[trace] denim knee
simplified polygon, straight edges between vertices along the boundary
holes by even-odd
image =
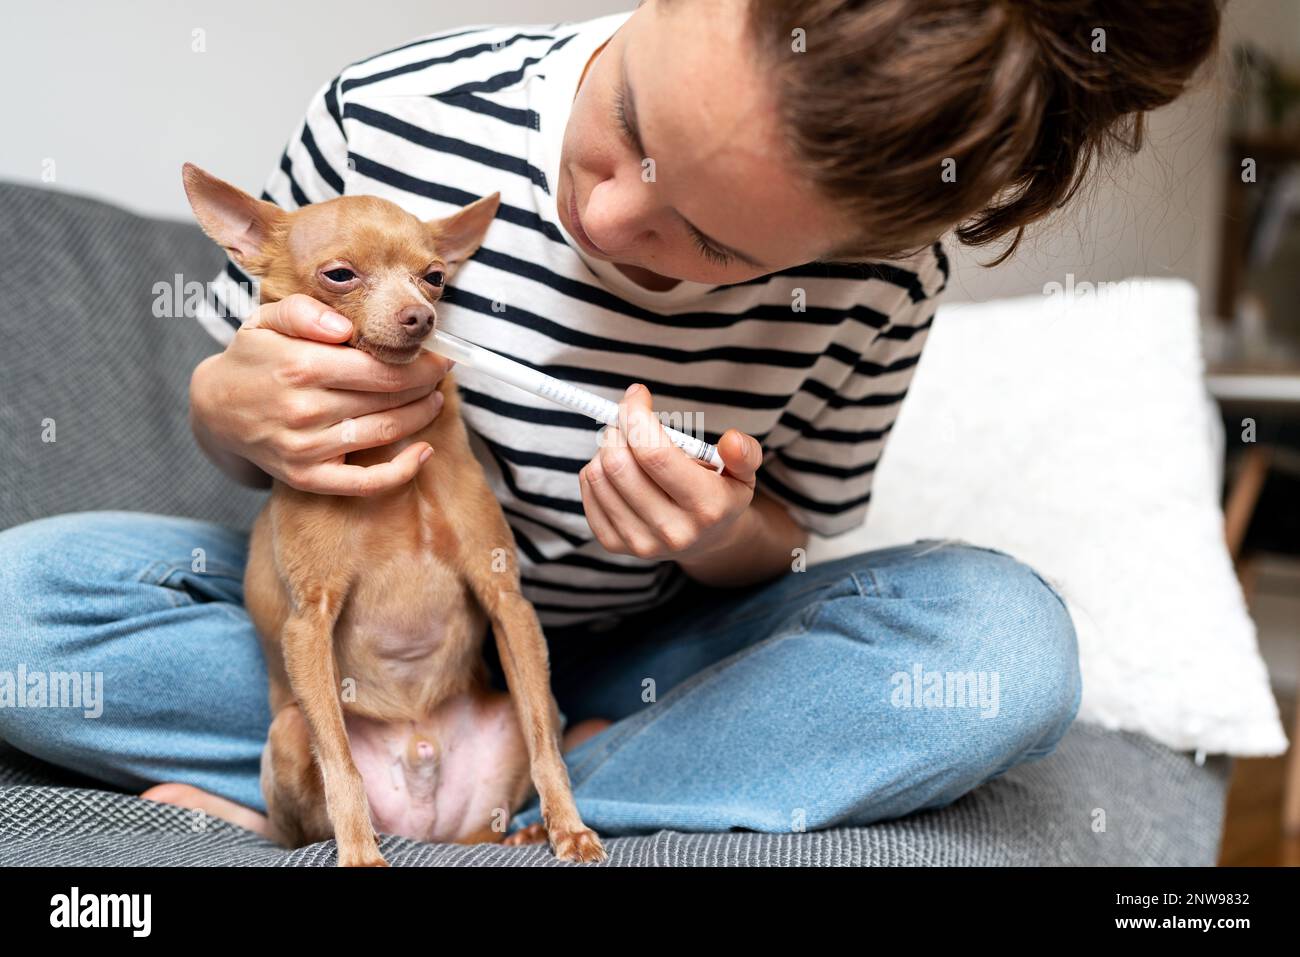
[[[52,577],[56,577],[62,563],[56,561],[57,556],[65,554],[70,525],[67,516],[60,515],[37,519],[0,531],[0,624],[0,659],[5,658],[5,651],[26,629],[19,627],[37,615],[41,598],[48,593],[47,587]]]
[[[69,546],[71,524],[64,515],[38,519],[0,531],[0,673],[5,673],[11,688],[26,687],[25,674],[62,671],[74,643],[67,629],[41,627],[45,623],[78,613],[69,600],[77,563]],[[55,724],[48,710],[15,706],[17,701],[7,698],[0,707],[0,737],[17,744],[26,743],[34,736],[46,735]]]
[[[974,579],[985,581],[986,602],[1013,610],[1023,625],[1016,637],[1036,664],[1033,684],[1022,697],[1022,706],[1014,710],[1015,739],[1031,743],[1024,758],[1043,757],[1053,752],[1074,721],[1081,703],[1082,685],[1078,655],[1077,634],[1069,610],[1061,593],[1032,566],[1003,551],[962,543],[954,547],[960,549]]]
[[[154,519],[138,513],[105,510],[68,513],[41,518],[0,531],[0,662],[21,657],[28,665],[60,659],[59,641],[75,645],[78,632],[116,616],[138,611],[138,593],[131,586],[162,579],[170,566],[141,545],[142,522]],[[179,596],[157,595],[164,607],[176,606],[184,600]]]
[[[891,601],[904,600],[908,610],[882,610],[891,625],[913,630],[911,649],[921,663],[912,665],[926,678],[966,704],[965,708],[946,708],[954,740],[964,740],[983,753],[967,755],[982,764],[1001,764],[1013,754],[1022,759],[1049,755],[1068,730],[1079,709],[1082,689],[1075,629],[1062,595],[1033,568],[1007,553],[962,542],[926,540],[905,548],[864,555],[852,574],[862,595]],[[969,691],[983,702],[975,708],[967,700]],[[917,681],[898,679],[912,689]]]

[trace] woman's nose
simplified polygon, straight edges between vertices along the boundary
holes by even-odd
[[[621,174],[598,183],[591,192],[586,210],[580,211],[583,227],[594,242],[607,253],[614,254],[625,251],[642,244],[655,233],[663,219],[665,210],[657,194],[654,182],[644,182],[639,174],[628,175]]]

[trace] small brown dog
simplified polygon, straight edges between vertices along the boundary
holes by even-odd
[[[598,836],[580,820],[560,751],[558,709],[550,688],[547,647],[535,611],[520,591],[514,538],[470,448],[451,374],[441,381],[444,406],[434,421],[412,438],[346,454],[346,462],[363,466],[390,460],[412,441],[426,441],[434,449],[411,483],[387,493],[353,497],[305,493],[278,481],[252,530],[245,581],[245,603],[262,639],[270,679],[271,727],[262,762],[262,786],[272,827],[281,841],[293,847],[336,836],[340,865],[387,865],[377,846],[376,829],[425,841],[500,841],[511,816],[536,787],[547,837],[557,858],[585,863],[605,858]],[[351,344],[390,364],[414,361],[437,321],[434,308],[446,279],[477,250],[499,206],[499,194],[478,200],[446,219],[423,222],[386,199],[349,195],[287,212],[186,163],[182,178],[196,218],[206,233],[259,281],[263,303],[302,293],[327,304],[354,323]],[[490,691],[482,651],[490,621],[511,695]]]

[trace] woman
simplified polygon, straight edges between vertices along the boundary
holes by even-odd
[[[948,268],[939,236],[1014,249],[1024,227],[1063,204],[1112,145],[1139,146],[1142,112],[1172,101],[1215,45],[1219,16],[1213,0],[1169,1],[1154,12],[1116,0],[648,0],[634,12],[569,26],[453,30],[353,64],[321,88],[266,186],[266,197],[289,208],[347,193],[383,194],[427,219],[499,188],[502,213],[440,310],[445,328],[611,397],[624,393],[625,427],[597,436],[589,423],[462,368],[457,375],[474,444],[517,536],[526,589],[546,628],[575,795],[585,822],[604,834],[670,829],[789,831],[877,821],[947,804],[1014,765],[1051,754],[1077,713],[1081,690],[1074,631],[1061,599],[1032,569],[1003,553],[959,543],[921,542],[803,568],[808,531],[834,536],[862,524],[875,467],[921,351]],[[145,793],[264,828],[257,768],[269,720],[259,645],[240,601],[246,536],[228,529],[161,516],[91,513],[32,522],[0,536],[23,606],[23,660],[107,673],[103,718],[62,725],[52,715],[0,710],[0,734],[20,748],[128,787],[175,781]],[[341,464],[343,453],[410,435],[435,417],[443,362],[430,354],[400,371],[334,344],[348,339],[348,324],[307,298],[255,306],[231,265],[200,320],[228,347],[195,369],[191,394],[194,434],[216,463],[253,486],[277,478],[311,491],[365,495],[410,480],[425,445],[366,470]],[[657,440],[651,400],[718,446],[729,469],[720,477]],[[536,803],[514,816],[512,831],[538,821]]]

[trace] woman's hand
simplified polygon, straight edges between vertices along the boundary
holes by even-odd
[[[605,550],[647,559],[669,559],[686,562],[719,554],[736,544],[746,532],[745,516],[754,497],[755,474],[763,459],[757,440],[732,428],[723,434],[717,447],[727,469],[722,475],[702,466],[673,444],[652,412],[651,395],[642,384],[630,386],[620,406],[620,428],[606,428],[598,453],[579,471],[579,483],[587,521]]]
[[[297,295],[256,308],[224,352],[206,359],[196,367],[191,380],[191,422],[199,444],[225,471],[250,484],[267,484],[249,473],[245,462],[299,490],[326,494],[371,495],[411,481],[430,448],[427,442],[414,443],[387,462],[364,467],[344,464],[345,453],[385,445],[418,432],[437,416],[444,398],[436,388],[452,363],[425,350],[407,366],[388,365],[359,350],[336,346],[348,340],[352,331],[350,321],[309,296]]]

